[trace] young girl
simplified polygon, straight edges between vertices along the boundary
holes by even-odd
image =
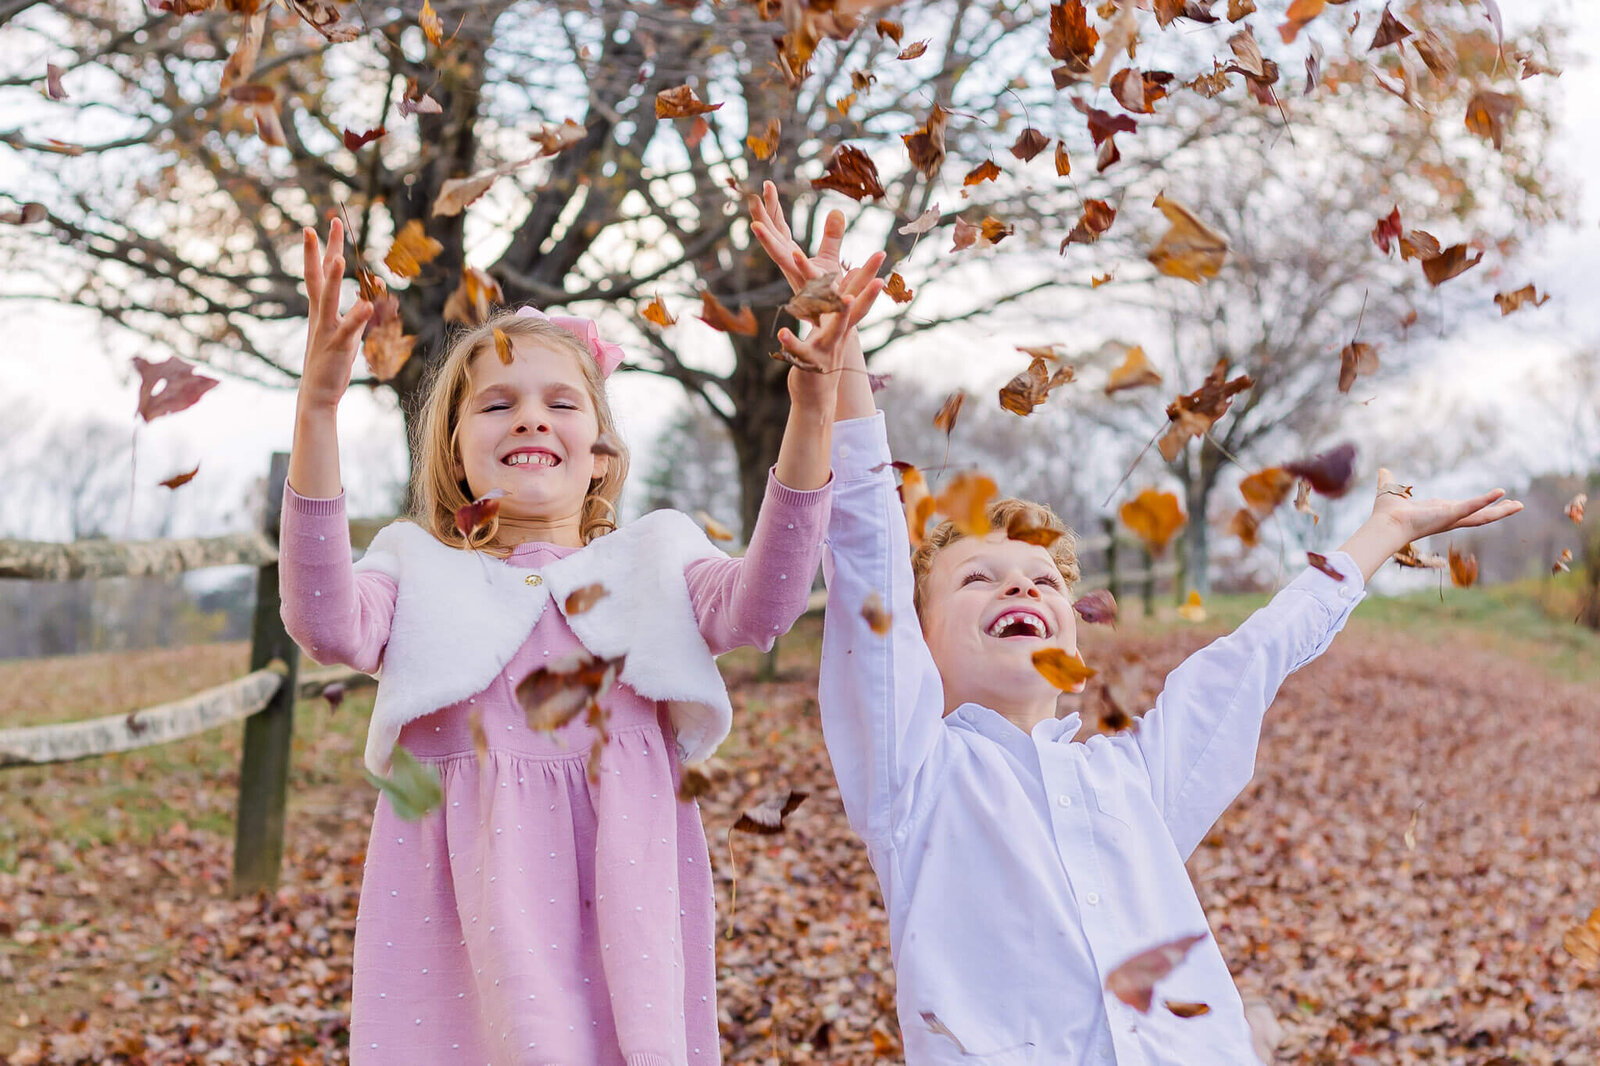
[[[310,323],[281,535],[282,612],[289,631],[314,660],[382,672],[365,755],[369,769],[385,774],[396,742],[440,774],[444,804],[417,822],[402,822],[382,796],[375,812],[356,927],[351,1062],[664,1066],[719,1062],[713,962],[714,891],[698,808],[677,798],[680,763],[706,757],[727,733],[732,710],[712,657],[742,644],[766,648],[802,614],[827,523],[830,434],[838,375],[791,372],[791,416],[746,556],[734,560],[715,549],[687,515],[660,510],[619,529],[613,507],[627,473],[627,451],[595,442],[615,430],[604,383],[623,355],[586,320],[504,311],[456,338],[438,369],[424,405],[412,517],[383,529],[353,568],[336,451],[336,414],[371,307],[365,300],[339,314],[343,229],[333,221],[326,254],[311,229],[304,234]],[[607,718],[596,783],[586,767],[599,732],[581,717],[550,734],[530,730],[514,692],[524,676],[581,648],[599,657],[627,656],[617,683],[600,698]],[[843,339],[882,287],[857,272],[849,311],[802,341],[785,332],[784,343],[825,368],[840,365]],[[456,509],[500,489],[498,517],[468,542],[455,529]],[[570,593],[599,584],[606,593],[588,609],[567,608]],[[509,340],[509,353],[497,351],[496,330]]]

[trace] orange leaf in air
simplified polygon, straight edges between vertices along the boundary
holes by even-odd
[[[893,302],[905,304],[911,301],[915,291],[907,287],[903,277],[896,272],[892,272],[887,279],[884,292]]]
[[[741,307],[738,313],[734,314],[708,291],[702,291],[700,295],[703,303],[702,313],[697,317],[710,326],[720,331],[748,336],[756,336],[758,329],[758,324],[754,314],[748,307]]]
[[[723,541],[731,541],[735,539],[733,533],[703,510],[698,510],[695,514],[696,519],[700,521],[703,526],[708,537],[714,540]]]
[[[1141,346],[1132,346],[1122,363],[1111,371],[1104,389],[1106,395],[1129,389],[1152,385],[1159,385],[1163,380],[1161,374],[1151,366],[1146,355]]]
[[[454,516],[456,529],[465,537],[469,539],[491,522],[497,514],[500,505],[499,500],[509,494],[505,490],[497,488],[491,490],[481,497],[457,509]]]
[[[1123,504],[1119,511],[1120,518],[1144,543],[1153,556],[1164,552],[1172,538],[1186,522],[1186,516],[1176,494],[1150,488],[1142,491],[1133,499]]]
[[[886,609],[881,597],[875,589],[869,593],[862,606],[861,615],[867,622],[871,631],[877,636],[885,636],[889,633],[892,622],[892,616]]]
[[[933,420],[933,425],[944,432],[947,437],[952,433],[966,396],[964,390],[956,390],[944,402]]]
[[[1549,300],[1548,294],[1538,294],[1532,282],[1516,290],[1498,293],[1493,298],[1495,303],[1500,309],[1502,317],[1520,309],[1525,304],[1530,304],[1536,308]]]
[[[190,482],[198,474],[198,465],[192,470],[174,475],[160,482],[161,486],[174,490]]]
[[[964,471],[954,476],[950,483],[934,500],[935,510],[949,519],[959,531],[965,535],[979,537],[987,535],[991,529],[986,507],[997,492],[996,483],[988,476],[970,471]]]
[[[1080,658],[1060,648],[1049,647],[1038,649],[1032,653],[1031,660],[1036,669],[1051,685],[1064,692],[1081,692],[1088,680],[1096,675],[1097,671],[1086,666]]]
[[[1146,257],[1161,273],[1198,283],[1217,274],[1226,259],[1228,245],[1227,238],[1204,223],[1186,206],[1159,193],[1154,204],[1167,217],[1170,227]]]
[[[1448,556],[1448,562],[1452,583],[1458,587],[1466,588],[1471,586],[1476,582],[1478,574],[1478,564],[1475,555],[1451,547]]]
[[[1584,519],[1587,500],[1587,494],[1579,493],[1570,500],[1564,510],[1565,515],[1575,524],[1581,525]]]
[[[979,184],[986,180],[996,180],[1002,172],[1000,167],[991,159],[987,159],[966,175],[963,181],[963,185],[968,187]]]
[[[691,86],[685,84],[658,91],[655,101],[656,118],[672,119],[697,116],[715,111],[721,107],[722,103],[708,104],[699,98]]]
[[[648,322],[659,327],[664,328],[674,325],[678,319],[669,313],[658,294],[647,304],[640,311],[641,316]]]
[[[876,166],[868,155],[860,149],[849,145],[841,145],[829,160],[823,176],[812,180],[812,188],[837,191],[857,201],[867,198],[877,199],[887,194],[880,182]]]

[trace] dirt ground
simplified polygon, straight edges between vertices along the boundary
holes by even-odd
[[[1600,973],[1583,971],[1559,946],[1563,932],[1600,904],[1600,691],[1473,643],[1408,640],[1394,631],[1353,626],[1323,658],[1289,680],[1268,719],[1254,780],[1191,860],[1191,874],[1244,997],[1266,1003],[1280,1024],[1279,1062],[1317,1064],[1582,1064],[1600,1062]],[[0,1056],[12,1063],[344,1063],[353,925],[373,796],[357,768],[369,697],[353,696],[337,712],[314,700],[299,711],[285,876],[276,894],[235,901],[228,897],[239,727],[130,755],[0,775]],[[789,640],[777,682],[759,683],[753,654],[723,660],[735,695],[737,732],[719,755],[732,773],[702,802],[718,880],[720,1010],[727,1063],[846,1063],[899,1060],[885,917],[865,854],[846,826],[815,715],[815,627]],[[0,665],[0,725],[80,717],[87,705],[115,714],[243,673],[244,648],[225,647]],[[1090,633],[1084,651],[1144,707],[1168,669],[1220,630],[1124,628]],[[780,837],[738,837],[736,906],[727,830],[743,808],[787,787],[811,792]]]

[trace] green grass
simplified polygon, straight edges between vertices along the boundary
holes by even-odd
[[[1567,574],[1482,587],[1455,589],[1446,576],[1442,589],[1396,596],[1370,595],[1356,608],[1346,631],[1401,635],[1427,646],[1454,645],[1495,652],[1533,664],[1558,679],[1581,683],[1600,683],[1600,634],[1575,623],[1582,585],[1580,574]],[[1203,601],[1208,618],[1197,627],[1208,633],[1230,631],[1270,598],[1268,594],[1217,594]],[[1129,595],[1122,604],[1123,622],[1145,631],[1161,632],[1194,625],[1178,617],[1170,597],[1158,597],[1156,615],[1143,618],[1137,596]]]

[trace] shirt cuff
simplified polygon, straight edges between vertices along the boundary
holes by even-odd
[[[345,505],[345,494],[342,490],[336,497],[326,499],[306,497],[296,492],[286,481],[284,491],[284,510],[302,516],[314,518],[336,517],[344,515]]]
[[[1366,596],[1365,584],[1360,567],[1347,552],[1337,551],[1325,556],[1328,566],[1342,575],[1340,580],[1314,566],[1308,568],[1290,584],[1289,588],[1297,588],[1310,593],[1328,606],[1336,614],[1345,614]]]
[[[843,483],[865,479],[882,470],[891,460],[884,414],[880,411],[866,417],[834,422],[831,462],[836,482]]]

